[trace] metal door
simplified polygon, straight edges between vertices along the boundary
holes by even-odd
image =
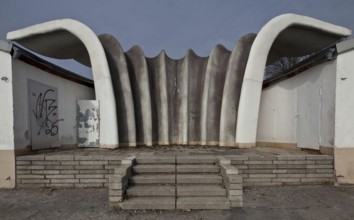
[[[99,102],[96,100],[78,100],[77,124],[77,128],[78,136],[77,138],[79,147],[99,147]]]
[[[319,85],[311,84],[306,84],[298,89],[298,104],[297,102],[298,110],[298,123],[297,127],[298,143],[298,147],[302,148],[319,149],[321,139],[320,141],[321,106],[321,88]]]
[[[59,122],[63,121],[63,119],[59,119],[58,112],[58,93],[57,88],[40,83],[32,80],[28,80],[29,107],[30,121],[31,139],[32,149],[34,150],[57,147],[59,146]]]

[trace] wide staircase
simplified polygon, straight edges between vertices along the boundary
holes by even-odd
[[[132,167],[132,171],[130,175],[125,197],[120,206],[123,209],[230,209],[230,204],[220,171],[220,167],[216,157],[212,156],[195,156],[174,155],[170,156],[143,156],[137,157]]]

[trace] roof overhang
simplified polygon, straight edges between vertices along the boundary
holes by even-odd
[[[14,41],[23,46],[41,55],[53,58],[60,59],[73,59],[86,66],[91,67],[90,57],[86,48],[84,44],[74,33],[67,30],[64,25],[60,24],[69,23],[78,22],[70,19],[63,19],[48,22],[32,26],[22,29],[10,32],[6,35],[8,40]]]
[[[312,22],[307,22],[307,24],[302,23],[301,20],[297,21],[296,17],[308,18],[308,17],[290,14],[286,14],[277,17],[272,20],[266,25],[262,29],[262,31],[265,27],[270,26],[269,23],[277,23],[272,21],[274,20],[285,19],[291,19],[293,20],[284,30],[280,31],[278,35],[275,39],[273,43],[269,52],[267,60],[267,64],[273,63],[283,57],[296,57],[311,54],[335,44],[351,34],[351,30],[347,28],[342,27],[321,21],[315,19],[309,18]],[[274,27],[273,27],[273,31],[279,31]],[[274,24],[274,26],[278,26]]]

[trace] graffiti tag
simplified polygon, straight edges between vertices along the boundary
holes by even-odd
[[[57,135],[58,131],[58,123],[59,121],[63,121],[65,119],[53,120],[52,121],[51,116],[55,116],[57,114],[55,110],[57,109],[56,100],[54,99],[48,98],[49,93],[54,93],[54,90],[50,89],[49,89],[44,92],[45,93],[40,93],[37,99],[35,109],[33,109],[34,117],[35,115],[37,125],[39,126],[39,130],[37,134],[40,135],[42,130],[43,131],[44,131],[46,135],[50,135],[53,136]]]

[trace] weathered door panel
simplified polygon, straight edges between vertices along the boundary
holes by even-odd
[[[298,89],[298,124],[297,128],[298,140],[298,147],[300,148],[319,149],[320,141],[320,132],[319,128],[320,128],[321,105],[320,88],[318,85],[311,84],[303,86]]]
[[[78,136],[77,138],[79,147],[99,147],[99,101],[95,100],[78,100],[77,125],[78,132]],[[116,122],[111,122],[114,123]]]
[[[60,145],[59,140],[59,122],[64,120],[59,118],[58,113],[58,92],[57,88],[37,82],[32,80],[28,80],[29,107],[30,120],[31,140],[32,149],[34,150],[57,147]]]

